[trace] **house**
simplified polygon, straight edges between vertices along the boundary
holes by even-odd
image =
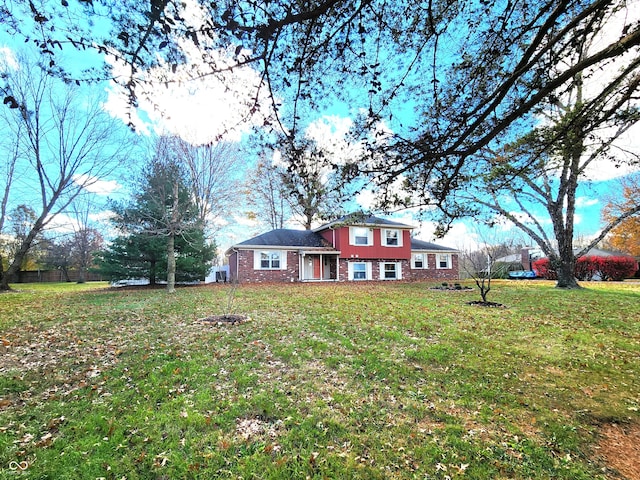
[[[311,230],[276,229],[237,244],[227,250],[230,279],[242,282],[352,281],[372,280],[429,279],[458,280],[458,250],[411,238],[412,226],[372,216],[350,215]]]

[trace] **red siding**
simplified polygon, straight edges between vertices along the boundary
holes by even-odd
[[[345,226],[334,230],[325,231],[321,233],[326,240],[333,243],[333,236],[335,233],[335,242],[334,249],[341,251],[340,258],[379,259],[388,259],[389,261],[411,259],[411,244],[410,233],[407,229],[402,231],[402,246],[398,247],[390,247],[382,245],[381,228],[373,228],[373,245],[369,246],[360,246],[350,245],[349,227]]]

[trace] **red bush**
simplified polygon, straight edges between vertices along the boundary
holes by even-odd
[[[557,280],[557,275],[555,270],[551,268],[550,262],[548,258],[541,258],[533,262],[533,268],[537,273],[537,275],[545,279],[552,280]]]
[[[575,268],[574,272],[577,279],[581,281],[590,281],[600,273],[603,257],[591,256],[585,256],[577,259]]]
[[[633,276],[638,268],[637,262],[632,257],[618,256],[609,257],[591,256],[577,258],[574,274],[579,281],[585,281],[593,280],[594,278],[603,280],[620,281]],[[540,277],[550,280],[557,280],[557,275],[555,270],[551,266],[548,258],[542,258],[537,260],[533,263],[533,267],[538,273]]]
[[[637,262],[632,257],[615,256],[617,257],[609,257],[601,258],[602,262],[600,271],[602,279],[605,280],[620,281],[633,276],[637,269]]]

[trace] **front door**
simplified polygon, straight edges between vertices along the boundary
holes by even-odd
[[[321,261],[320,256],[313,256],[313,279],[320,279],[321,277]]]

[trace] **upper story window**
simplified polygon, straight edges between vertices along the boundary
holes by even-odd
[[[273,250],[271,251],[256,251],[254,258],[254,269],[259,270],[278,270],[286,268],[286,252]]]
[[[451,269],[451,254],[438,254],[437,256],[437,260],[436,264],[438,269]]]
[[[373,237],[371,229],[366,227],[350,227],[350,244],[353,245],[364,246],[368,246],[373,245]]]
[[[382,244],[385,246],[402,246],[402,231],[397,229],[382,229]]]

